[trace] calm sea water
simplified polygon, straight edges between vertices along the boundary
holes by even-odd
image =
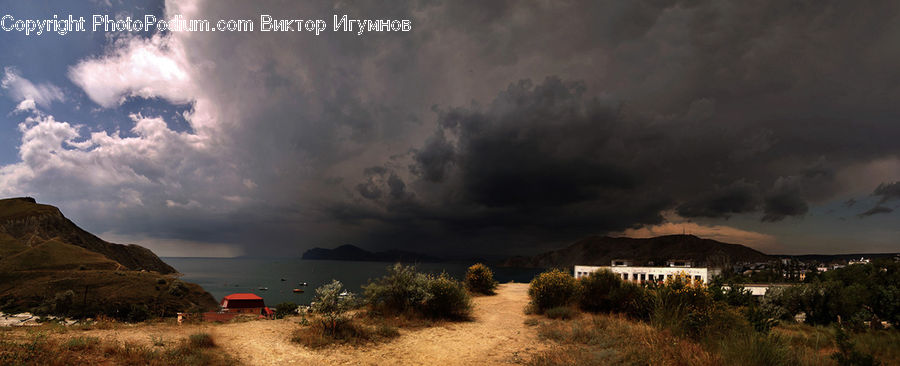
[[[254,293],[264,298],[268,306],[288,301],[300,304],[309,304],[313,297],[316,288],[335,279],[339,280],[352,292],[361,293],[361,286],[373,279],[383,276],[391,263],[373,262],[285,259],[217,258],[176,258],[170,257],[162,259],[183,274],[182,280],[199,284],[219,301],[228,294],[247,292]],[[416,266],[421,272],[434,273],[446,272],[453,277],[462,280],[466,269],[471,263],[444,262],[446,263],[421,263]],[[493,268],[495,279],[502,283],[511,281],[520,282],[528,282],[541,270],[514,268]],[[294,288],[305,289],[304,293],[293,293]],[[305,281],[309,286],[302,287],[297,284]],[[262,286],[269,290],[259,290]]]

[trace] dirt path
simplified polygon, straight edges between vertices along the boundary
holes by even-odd
[[[490,365],[520,363],[532,353],[545,348],[538,341],[535,329],[524,325],[526,317],[523,310],[528,301],[526,284],[504,284],[499,287],[497,295],[474,298],[474,320],[412,331],[401,331],[401,337],[385,343],[360,347],[338,347],[321,350],[310,350],[290,341],[291,332],[298,327],[294,320],[254,321],[221,325],[148,326],[102,331],[90,331],[91,335],[112,340],[145,343],[160,342],[175,342],[199,331],[209,332],[221,348],[247,365],[283,365],[306,364],[355,365]]]

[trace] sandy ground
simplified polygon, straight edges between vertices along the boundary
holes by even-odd
[[[110,340],[150,344],[157,342],[173,343],[199,331],[210,333],[221,348],[247,365],[284,365],[307,364],[356,365],[490,365],[522,363],[531,353],[545,349],[538,340],[535,328],[524,325],[526,317],[523,310],[528,301],[526,284],[502,284],[495,296],[474,297],[474,320],[409,331],[401,329],[401,336],[385,343],[360,347],[342,346],[316,350],[311,350],[289,341],[292,331],[297,328],[296,319],[253,321],[220,325],[147,325],[109,330],[95,330],[84,332],[86,336],[94,336]]]

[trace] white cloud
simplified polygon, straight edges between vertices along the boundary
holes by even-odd
[[[11,67],[4,67],[4,77],[0,81],[0,88],[8,91],[10,97],[15,100],[20,102],[15,111],[26,110],[34,110],[37,104],[46,107],[56,101],[61,101],[65,100],[64,94],[60,88],[50,83],[45,83],[35,84],[20,75],[16,69]]]
[[[162,118],[131,115],[134,126],[130,131],[134,136],[125,138],[118,133],[97,132],[85,133],[85,127],[55,120],[54,116],[35,115],[18,124],[22,135],[19,151],[21,162],[0,167],[0,196],[31,194],[63,200],[79,199],[100,202],[111,202],[116,207],[140,207],[154,201],[159,207],[199,208],[217,211],[225,210],[235,201],[221,200],[225,196],[231,196],[233,192],[245,189],[244,182],[215,146],[211,146],[204,137],[186,132],[177,132],[170,129]],[[183,205],[171,205],[166,202],[190,202]]]
[[[137,37],[133,37],[117,40],[111,53],[101,57],[85,60],[70,68],[69,77],[77,85],[82,88],[93,101],[106,108],[114,107],[122,102],[128,97],[136,96],[145,98],[160,97],[177,104],[191,103],[195,97],[190,71],[181,44],[168,37],[157,34],[148,39]]]
[[[36,102],[32,99],[25,99],[20,102],[15,109],[14,112],[22,112],[35,111],[36,109]]]

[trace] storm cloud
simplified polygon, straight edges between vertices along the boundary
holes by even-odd
[[[86,228],[123,238],[149,238],[281,253],[300,253],[304,248],[352,243],[374,249],[399,248],[434,253],[519,254],[549,249],[590,234],[630,232],[666,227],[674,217],[756,240],[780,252],[805,251],[818,240],[814,233],[791,232],[784,227],[806,220],[825,229],[828,225],[816,208],[833,204],[842,215],[856,215],[845,201],[882,207],[877,218],[897,218],[884,203],[897,199],[900,175],[899,70],[900,56],[900,4],[895,2],[673,1],[559,1],[543,3],[456,1],[416,1],[335,3],[214,1],[166,2],[165,14],[208,19],[255,18],[262,14],[310,18],[339,14],[378,19],[412,19],[413,30],[405,33],[212,33],[173,32],[149,37],[112,36],[104,52],[66,65],[69,84],[58,88],[15,72],[16,85],[32,86],[42,93],[8,92],[7,96],[24,105],[12,132],[21,135],[18,161],[0,167],[0,194],[32,196],[58,206]],[[173,118],[135,110],[123,131],[99,130],[87,121],[60,121],[42,106],[66,102],[56,91],[66,89],[82,92],[95,109],[128,109],[130,99],[155,99],[184,109],[185,128],[177,128]],[[860,227],[857,233],[881,249],[888,241]],[[788,235],[799,242],[781,242],[768,228]],[[812,248],[826,253],[839,247]]]

